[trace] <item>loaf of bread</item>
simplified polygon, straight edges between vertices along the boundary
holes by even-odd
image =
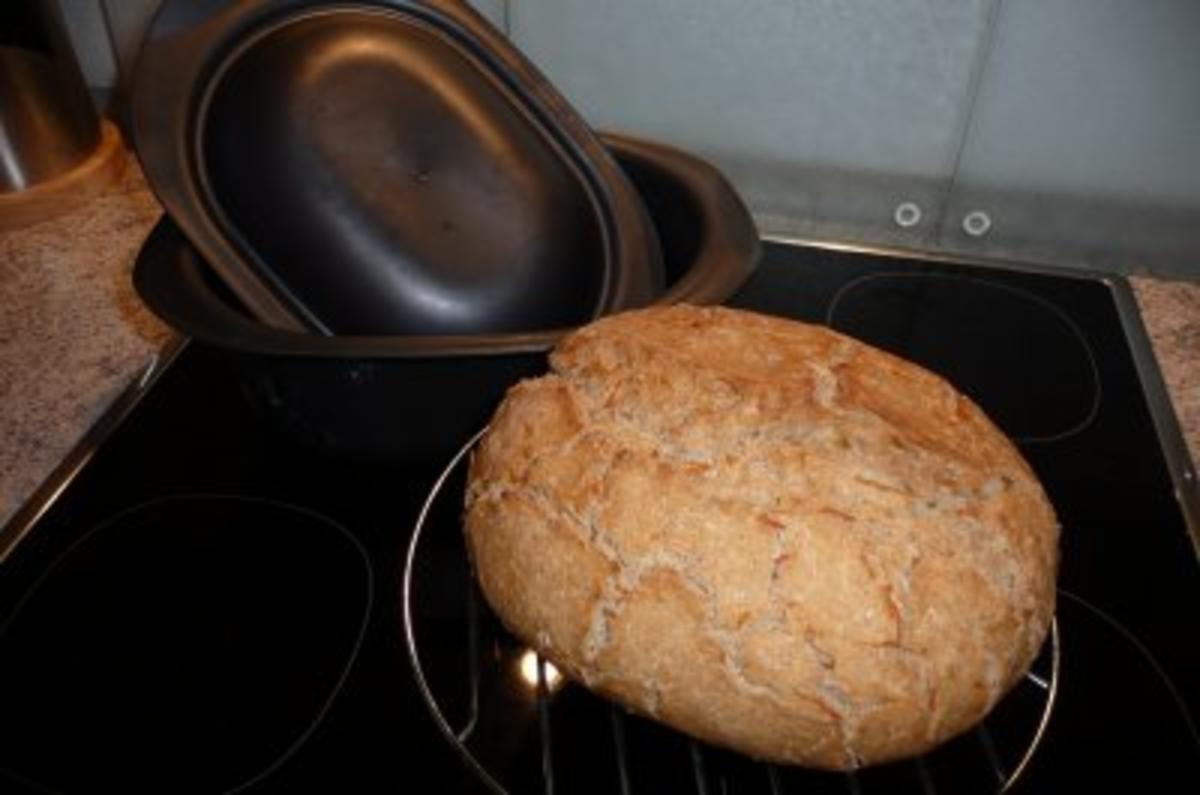
[[[507,627],[588,688],[702,740],[766,760],[829,769],[847,769],[919,754],[976,724],[1027,670],[1047,635],[1055,604],[1059,525],[1043,490],[1021,455],[975,404],[934,373],[826,328],[732,309],[677,306],[633,311],[599,320],[566,338],[551,355],[551,373],[511,388],[472,457],[466,498],[465,529],[471,559],[485,597]]]

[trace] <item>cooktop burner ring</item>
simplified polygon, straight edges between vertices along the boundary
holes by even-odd
[[[1182,731],[1189,741],[1194,756],[1200,761],[1200,724],[1190,710],[1178,686],[1167,669],[1147,644],[1132,630],[1116,617],[1102,607],[1068,589],[1060,587],[1057,591],[1061,613],[1065,602],[1066,609],[1082,608],[1081,617],[1085,620],[1093,620],[1115,634],[1126,652],[1132,650],[1162,688],[1162,693],[1176,709]],[[1113,657],[1109,656],[1106,662],[1111,666]],[[1080,618],[1076,618],[1074,623],[1080,623]]]
[[[21,745],[13,751],[23,763],[14,767],[0,753],[0,781],[10,777],[44,792],[107,789],[154,789],[170,780],[175,791],[239,793],[269,777],[299,752],[324,722],[349,676],[364,641],[374,601],[374,572],[364,545],[342,524],[312,509],[272,498],[192,491],[164,495],[124,508],[91,527],[60,552],[24,591],[0,624],[0,691],[11,708],[0,727],[10,740],[28,729],[37,748],[54,748],[48,759]],[[48,672],[53,687],[21,685],[34,664]],[[324,572],[331,582],[314,583]],[[37,743],[50,735],[56,743]]]
[[[1102,400],[1102,386],[1096,355],[1084,331],[1070,315],[1048,298],[1004,282],[970,275],[937,272],[883,271],[855,277],[836,289],[825,312],[826,325],[923,365],[942,376],[981,405],[985,412],[1019,445],[1062,441],[1087,429],[1098,416]],[[1054,423],[1043,426],[1032,420],[1058,407]],[[1060,374],[1052,384],[1031,374],[1049,370]],[[1016,393],[996,386],[1007,382],[1023,385]],[[1009,334],[995,337],[995,330],[1007,322]],[[1027,358],[1040,357],[1040,365],[1029,364]]]
[[[632,714],[570,682],[549,661],[506,632],[488,607],[471,574],[461,526],[461,498],[470,453],[482,435],[480,431],[451,460],[434,483],[418,515],[405,556],[401,587],[405,642],[418,689],[442,734],[490,790],[497,793],[536,791],[554,793],[563,771],[561,756],[580,757],[564,746],[563,729],[572,722],[554,719],[555,702],[571,701],[570,708],[604,726],[571,734],[604,735],[612,750],[612,791],[631,792],[632,733],[655,737],[655,756],[664,740],[684,748],[673,757],[699,792],[707,792],[713,775],[724,787],[728,774],[768,782],[772,793],[787,791],[779,782],[793,779],[804,782],[797,791],[841,777],[853,793],[888,792],[899,776],[911,781],[913,775],[932,787],[933,771],[969,765],[988,792],[1006,793],[1015,785],[1034,759],[1054,712],[1060,683],[1061,639],[1056,615],[1040,654],[1029,670],[979,725],[919,758],[839,775],[761,763],[709,746]],[[424,645],[457,629],[459,640],[450,643],[468,658],[452,675],[443,670],[444,655],[433,667],[422,663]],[[462,590],[458,607],[427,602],[446,598],[450,581]],[[1016,748],[1008,739],[1016,732],[1023,738]],[[513,713],[489,714],[505,707]]]

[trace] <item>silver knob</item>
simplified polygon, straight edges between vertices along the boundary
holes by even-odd
[[[987,234],[993,224],[990,217],[986,212],[979,210],[968,212],[964,217],[962,223],[963,231],[968,235],[974,237],[981,237]]]
[[[914,202],[909,201],[905,201],[896,206],[893,217],[895,224],[903,228],[911,228],[920,223],[923,214],[919,205]]]

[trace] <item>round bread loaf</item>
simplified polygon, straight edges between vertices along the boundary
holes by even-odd
[[[974,404],[934,373],[825,328],[731,309],[677,306],[634,311],[599,320],[566,338],[551,356],[551,374],[512,387],[473,455],[466,498],[465,529],[475,571],[486,598],[507,627],[587,687],[696,737],[766,760],[841,770],[922,753],[978,722],[1029,667],[1046,637],[1054,609],[1059,526],[1042,488],[1016,449]]]

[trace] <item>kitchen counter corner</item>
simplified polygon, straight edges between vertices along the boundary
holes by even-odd
[[[1157,279],[1145,277],[1132,277],[1130,281],[1160,369],[1186,442],[1193,464],[1200,459],[1200,283]]]
[[[172,333],[143,307],[132,287],[131,274],[137,251],[162,210],[147,187],[132,157],[120,179],[92,201],[55,218],[0,234],[0,526],[7,522],[137,374],[142,372]]]

